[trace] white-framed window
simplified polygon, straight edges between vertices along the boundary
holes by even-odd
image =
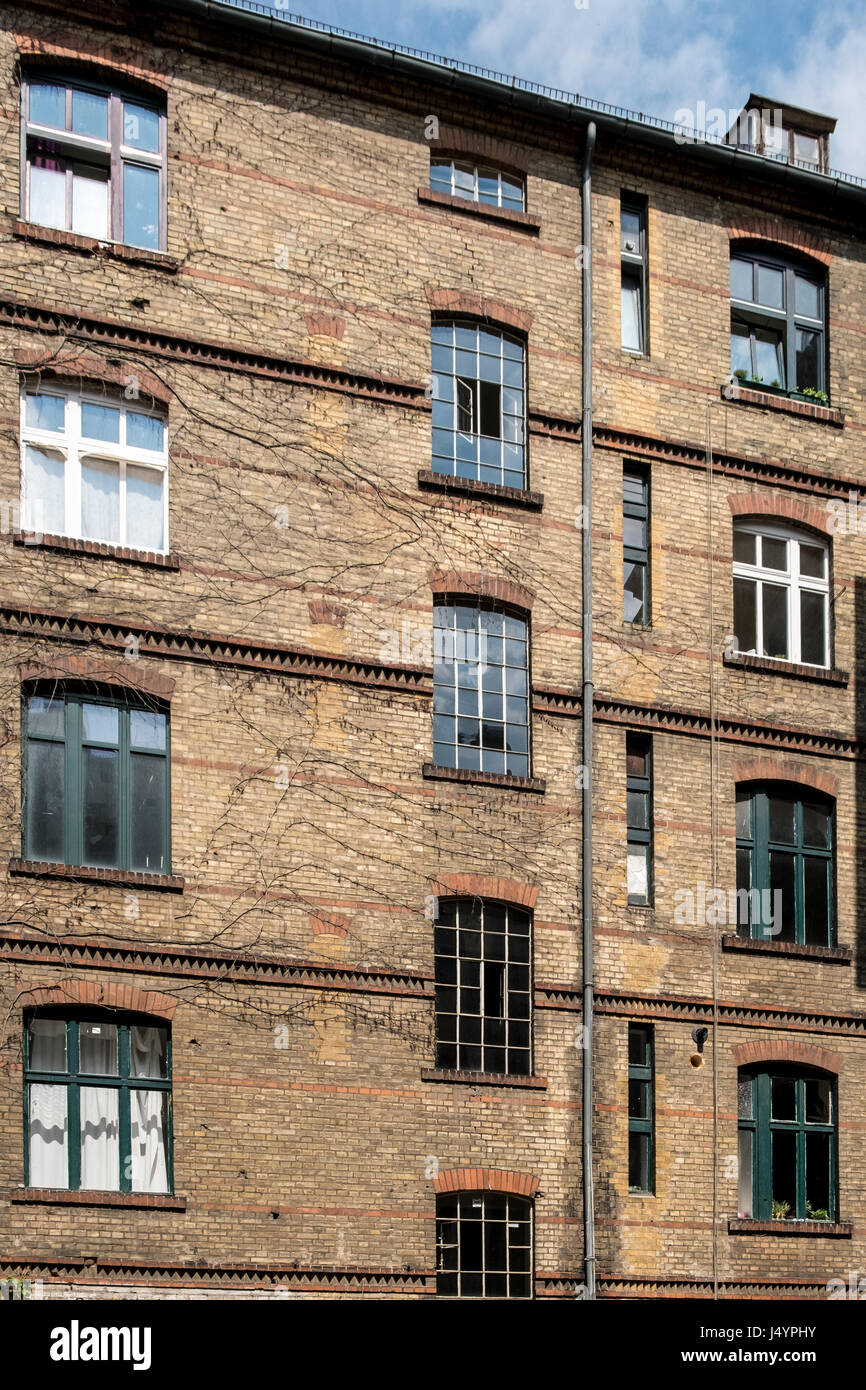
[[[525,211],[525,184],[519,176],[506,173],[493,167],[478,165],[472,161],[438,158],[434,156],[431,160],[430,183],[432,191],[514,211]]]
[[[68,537],[166,554],[168,547],[167,429],[165,415],[141,405],[110,396],[51,388],[23,390],[21,400],[22,480],[21,522],[24,533]]]
[[[818,538],[785,526],[748,520],[734,525],[734,629],[739,652],[824,668],[830,665],[829,623],[829,546]]]

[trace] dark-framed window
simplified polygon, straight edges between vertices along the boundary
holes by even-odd
[[[436,1063],[439,1068],[474,1070],[501,1074],[530,1075],[532,1071],[531,1024],[532,992],[532,921],[530,913],[513,905],[476,899],[441,899],[434,931],[435,955]]]
[[[521,339],[484,324],[461,321],[437,321],[432,324],[432,418],[433,472],[520,489],[526,488],[526,426],[525,345]]]
[[[654,1030],[652,1024],[628,1024],[628,1183],[630,1192],[653,1193],[655,1180],[654,1127]]]
[[[835,1079],[828,1074],[781,1063],[758,1070],[742,1069],[738,1074],[738,1212],[742,1218],[837,1221],[837,1101]]]
[[[731,371],[742,380],[790,393],[817,392],[826,395],[826,276],[816,268],[768,251],[736,250],[732,252],[730,266],[731,300]]]
[[[431,158],[430,173],[430,185],[432,191],[514,211],[525,211],[525,181],[518,175],[470,160],[443,157],[433,154]]]
[[[824,946],[834,943],[834,815],[832,802],[819,793],[774,786],[738,786],[736,801],[736,843],[739,934],[759,939]]]
[[[653,892],[653,848],[652,841],[653,819],[652,796],[652,736],[639,733],[626,733],[627,846],[627,891],[629,904],[651,905]]]
[[[735,524],[733,539],[734,629],[738,651],[796,663],[827,667],[830,663],[829,545],[817,537],[773,522],[743,521]]]
[[[650,621],[650,471],[639,465],[627,463],[623,467],[623,575],[624,621],[646,626]]]
[[[31,73],[22,82],[22,217],[36,224],[156,251],[165,247],[166,155],[166,120],[164,103],[124,90],[59,75]]]
[[[621,345],[624,350],[642,355],[648,352],[647,259],[647,203],[645,198],[625,193],[621,195],[620,222],[621,254]]]
[[[46,1009],[31,1014],[25,1021],[24,1048],[26,1186],[38,1188],[150,1193],[169,1193],[172,1189],[171,1089],[171,1041],[168,1027],[145,1016],[124,1016],[96,1010],[68,1014]]]
[[[529,1200],[505,1193],[485,1191],[451,1193],[437,1197],[437,1296],[454,1298],[527,1299],[532,1297],[533,1267],[533,1207]]]
[[[24,772],[23,854],[26,859],[164,874],[170,873],[169,724],[167,711],[153,705],[51,685],[25,693],[23,701]]]
[[[434,689],[433,718],[434,762],[439,767],[461,768],[523,776],[529,776],[529,678],[528,623],[512,613],[462,603],[437,605],[434,611]]]

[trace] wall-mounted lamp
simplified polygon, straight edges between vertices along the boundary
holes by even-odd
[[[709,1035],[709,1030],[705,1027],[697,1027],[692,1030],[691,1036],[696,1047],[696,1051],[690,1056],[690,1064],[696,1069],[700,1068],[704,1065],[703,1052],[704,1046]]]

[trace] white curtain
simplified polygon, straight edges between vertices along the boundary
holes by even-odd
[[[636,351],[640,351],[642,347],[641,333],[640,290],[639,285],[633,279],[623,279],[621,293],[622,347]]]
[[[49,535],[65,535],[67,530],[65,523],[65,463],[62,455],[32,446],[27,446],[25,458],[24,511],[22,526],[24,530]]]
[[[68,1188],[68,1154],[67,1087],[33,1083],[30,1088],[29,1131],[29,1170],[31,1187],[62,1189]]]
[[[91,177],[73,172],[72,183],[72,230],[77,233],[106,241],[109,235],[108,216],[109,183],[105,177]]]
[[[81,475],[82,534],[84,538],[98,541],[120,543],[119,480],[119,466],[115,463],[92,460],[82,461]]]
[[[163,506],[163,473],[151,468],[128,466],[126,484],[127,545],[140,549],[152,551],[161,551],[164,545],[163,532],[164,511]]]
[[[80,1028],[80,1069],[82,1073],[101,1076],[116,1075],[118,1070],[117,1057],[117,1025],[101,1022],[97,1024],[81,1023]]]
[[[61,169],[42,168],[30,165],[30,186],[29,215],[32,222],[57,229],[64,229],[66,225],[66,172]]]
[[[81,1161],[80,1188],[90,1190],[119,1191],[119,1150],[118,1091],[114,1088],[80,1086]]]
[[[166,1132],[167,1093],[159,1090],[131,1089],[130,1093],[132,1178],[132,1190],[136,1192],[163,1193],[168,1191]],[[162,1078],[166,1072],[165,1060],[167,1035],[163,1028],[131,1026],[130,1031],[130,1073],[132,1077]]]

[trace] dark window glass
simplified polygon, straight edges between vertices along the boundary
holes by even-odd
[[[654,1090],[653,1059],[654,1037],[652,1025],[630,1024],[628,1028],[628,1142],[629,1190],[650,1193],[654,1190]]]
[[[511,1195],[491,1192],[462,1192],[437,1200],[437,1292],[438,1296],[468,1298],[532,1298],[532,1208],[529,1202]]]
[[[435,962],[437,1041],[437,1067],[529,1076],[532,1070],[529,1020],[531,1015],[531,923],[529,915],[518,908],[492,903],[458,900],[440,900]]]
[[[833,945],[833,854],[832,809],[829,803],[808,801],[772,788],[755,787],[738,793],[736,826],[737,842],[737,889],[750,888],[761,909],[757,914],[752,903],[751,934],[756,937],[767,935],[773,940],[820,945]]]
[[[624,620],[630,623],[645,624],[649,623],[649,554],[650,490],[649,475],[644,469],[627,465],[623,471],[623,566]]]
[[[825,371],[826,333],[823,283],[799,272],[793,263],[780,256],[768,260],[740,252],[731,261],[732,322],[731,327],[731,370],[741,379],[761,385],[784,389],[789,392],[826,391]]]

